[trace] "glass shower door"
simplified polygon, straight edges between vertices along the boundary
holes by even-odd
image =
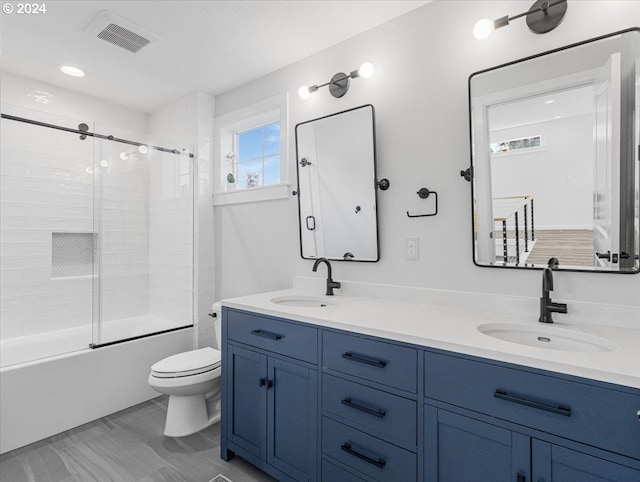
[[[194,167],[191,147],[148,138],[128,132],[120,132],[105,126],[96,126],[96,132],[102,135],[95,139],[94,166],[96,174],[95,201],[96,260],[94,286],[93,348],[193,325],[194,187]],[[113,139],[103,138],[102,134],[111,135]]]

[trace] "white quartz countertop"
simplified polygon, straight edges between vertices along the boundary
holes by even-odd
[[[569,323],[561,321],[561,315],[557,315],[553,325],[544,325],[537,322],[537,313],[526,316],[466,309],[462,306],[453,307],[360,296],[319,296],[293,289],[287,289],[222,300],[223,306],[284,318],[323,327],[332,328],[476,356],[632,387],[640,389],[640,330],[629,328],[582,323]],[[594,352],[567,351],[528,346],[501,340],[481,333],[477,327],[488,323],[507,323],[545,330],[552,334],[556,330],[573,330],[585,335],[603,338],[615,345],[612,351]],[[326,306],[308,307],[285,306],[270,301],[275,298],[291,298],[308,296],[326,301]]]

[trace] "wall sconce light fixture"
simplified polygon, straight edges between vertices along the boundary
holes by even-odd
[[[530,8],[527,12],[512,16],[507,15],[494,20],[484,19],[479,20],[474,26],[473,31],[474,36],[478,39],[485,39],[496,29],[509,25],[510,21],[525,16],[529,29],[535,33],[541,34],[546,33],[556,28],[562,21],[567,10],[567,0],[556,0],[552,1],[544,0],[537,0]]]
[[[334,75],[329,82],[319,85],[317,84],[309,86],[304,85],[299,88],[298,93],[299,97],[306,100],[321,87],[329,86],[329,90],[332,96],[339,98],[345,95],[350,86],[350,79],[359,77],[366,78],[370,78],[374,72],[374,68],[372,64],[368,62],[364,62],[358,69],[353,71],[348,75],[342,72],[339,72]]]

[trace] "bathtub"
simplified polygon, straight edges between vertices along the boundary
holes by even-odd
[[[0,370],[0,453],[4,453],[159,396],[147,383],[150,366],[162,358],[193,348],[193,326],[178,330],[94,349],[88,348],[91,327],[5,340],[0,345],[3,366]],[[128,320],[106,323],[103,328],[112,340],[114,331],[120,331],[124,337],[139,335],[151,318],[143,317],[138,324]],[[54,355],[64,350],[76,350],[60,355]]]
[[[88,348],[92,341],[92,325],[81,326],[50,332],[0,340],[0,368],[8,367],[33,361],[84,350]],[[100,336],[99,340],[103,343],[108,343],[114,340],[124,340],[144,335],[150,333],[174,329],[181,326],[174,321],[152,314],[147,314],[138,316],[106,322],[95,328],[100,330]]]

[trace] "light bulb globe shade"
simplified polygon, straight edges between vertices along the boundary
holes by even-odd
[[[62,65],[59,67],[60,71],[61,71],[67,75],[74,77],[84,77],[85,73],[80,69],[72,66],[66,65]]]
[[[305,100],[310,98],[311,94],[308,86],[302,85],[298,90],[298,94],[301,99]]]
[[[124,161],[129,159],[129,153],[125,152],[121,152],[119,156],[121,160],[123,160]]]
[[[147,154],[149,150],[149,148],[145,145],[141,145],[137,147],[139,148],[138,149],[139,153],[143,154]]]
[[[362,63],[358,70],[358,75],[363,78],[367,79],[372,77],[374,73],[374,65],[369,62],[366,62]]]
[[[477,21],[473,28],[473,34],[476,39],[481,40],[485,39],[490,36],[494,29],[494,21],[484,18]]]

